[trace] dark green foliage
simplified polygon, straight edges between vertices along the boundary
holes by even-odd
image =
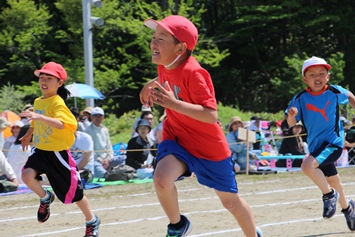
[[[269,112],[274,113],[284,109],[294,94],[305,86],[301,80],[301,68],[303,60],[314,55],[325,58],[333,66],[330,83],[338,83],[354,91],[355,58],[352,54],[355,50],[355,37],[353,24],[355,1],[345,0],[340,4],[336,1],[275,0],[255,1],[227,0],[223,1],[207,0],[104,0],[102,8],[91,7],[92,15],[103,18],[105,23],[102,27],[92,27],[93,39],[94,84],[107,98],[103,101],[94,101],[98,105],[104,107],[107,112],[120,116],[126,112],[140,108],[139,92],[145,82],[156,76],[156,65],[151,64],[151,55],[149,45],[152,31],[143,25],[143,21],[148,18],[161,19],[170,14],[178,14],[186,16],[199,28],[199,42],[193,53],[202,65],[210,71],[214,81],[217,100],[225,105],[236,107],[242,111]],[[33,71],[49,61],[55,61],[64,65],[69,75],[67,85],[74,82],[85,83],[82,14],[82,1],[72,0],[6,0],[0,2],[0,87],[9,84],[16,85],[16,93],[23,94],[23,103],[31,102],[41,94]],[[80,110],[85,106],[85,100],[77,99]],[[69,107],[74,104],[73,99],[68,99]]]

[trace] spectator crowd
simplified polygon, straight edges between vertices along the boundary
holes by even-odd
[[[103,124],[105,119],[105,111],[99,107],[87,107],[81,111],[77,108],[71,108],[71,112],[77,120],[78,126],[75,135],[75,141],[71,149],[72,155],[76,162],[78,169],[89,171],[94,178],[103,178],[110,167],[126,164],[134,168],[137,172],[137,179],[152,178],[154,170],[154,163],[156,155],[156,148],[162,140],[163,123],[166,118],[165,112],[158,120],[158,125],[154,124],[155,118],[151,108],[142,105],[140,116],[133,122],[132,127],[131,137],[124,146],[124,152],[115,150],[110,138],[110,130]],[[244,171],[248,165],[249,170],[253,171],[257,170],[256,159],[262,165],[269,165],[268,161],[262,162],[262,156],[271,153],[279,155],[309,155],[306,139],[306,132],[301,122],[292,127],[288,126],[286,119],[277,125],[276,131],[271,132],[271,126],[275,124],[263,120],[258,116],[252,116],[249,121],[244,121],[238,116],[233,116],[227,125],[223,126],[222,121],[218,120],[221,129],[225,129],[226,139],[229,145],[234,165],[235,172]],[[0,117],[0,147],[2,151],[0,155],[0,177],[16,185],[23,184],[21,177],[21,170],[31,152],[31,146],[24,150],[22,148],[20,138],[26,133],[30,126],[29,121],[25,118],[18,117],[18,120],[10,122],[6,117]],[[347,151],[355,153],[352,148],[355,147],[355,116],[352,122],[341,117],[347,134],[345,144]],[[247,144],[247,141],[239,137],[238,130],[241,128],[255,132],[256,142]],[[286,159],[278,159],[276,165],[280,167],[286,167]],[[301,167],[302,159],[293,160],[292,167]],[[33,111],[32,105],[28,104],[22,109]],[[6,129],[11,132],[5,139],[4,133]],[[247,156],[249,157],[247,165]]]

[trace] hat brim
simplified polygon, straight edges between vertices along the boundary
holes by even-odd
[[[43,69],[39,69],[41,70],[35,70],[34,73],[37,77],[39,77],[41,73],[42,73],[54,76],[60,79],[60,76],[56,73],[52,72],[54,71]]]
[[[235,120],[231,122],[228,126],[227,131],[231,131],[231,129],[232,125],[233,125],[238,122],[242,123],[244,127],[243,121],[239,120]]]
[[[168,32],[175,37],[174,33],[164,24],[155,20],[151,19],[148,19],[144,21],[144,25],[154,30],[155,31],[158,25]]]
[[[304,77],[304,74],[306,71],[307,70],[311,67],[316,66],[323,66],[329,71],[331,69],[331,65],[327,64],[312,64],[314,65],[310,65],[303,69],[303,73],[302,73]]]
[[[139,133],[138,130],[139,127],[144,126],[149,128],[149,132],[147,133],[150,133],[152,129],[151,126],[145,125],[139,125],[141,126],[137,126],[135,130],[138,134]]]

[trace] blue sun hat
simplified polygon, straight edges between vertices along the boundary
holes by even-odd
[[[149,132],[151,131],[151,127],[149,123],[146,119],[143,119],[139,120],[137,124],[136,131],[138,134],[138,128],[141,126],[145,126],[149,128]]]

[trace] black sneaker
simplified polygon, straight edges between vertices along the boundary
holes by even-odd
[[[54,201],[55,197],[55,196],[52,192],[48,191],[45,192],[47,192],[49,196],[47,200],[45,201],[40,201],[40,204],[37,215],[38,222],[42,223],[46,221],[47,221],[50,216],[50,204]]]
[[[84,237],[98,237],[99,235],[99,226],[101,222],[99,218],[95,215],[95,221],[93,223],[87,224],[86,225],[86,232]]]
[[[169,223],[167,233],[166,237],[184,237],[188,235],[191,231],[192,230],[192,226],[189,220],[183,215],[181,215],[181,217],[184,221],[184,226],[182,228],[178,229],[172,228]]]
[[[349,210],[345,212],[346,211],[342,211],[342,212],[344,215],[345,216],[348,227],[351,231],[355,231],[355,217],[354,206],[354,202],[351,198],[349,201]]]

